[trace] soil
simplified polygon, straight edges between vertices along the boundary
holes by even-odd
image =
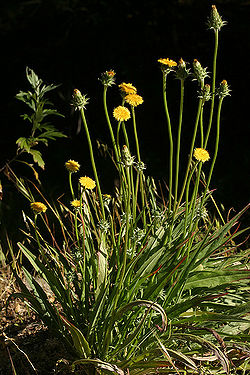
[[[46,375],[55,374],[57,369],[58,371],[62,364],[66,363],[70,360],[70,356],[60,341],[49,333],[46,327],[41,322],[33,311],[28,310],[24,302],[19,299],[11,300],[6,312],[5,306],[9,296],[13,293],[20,292],[8,268],[2,268],[0,271],[0,375]],[[72,374],[70,371],[64,370],[59,374]]]

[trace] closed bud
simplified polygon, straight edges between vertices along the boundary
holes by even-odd
[[[229,86],[226,80],[223,80],[220,84],[216,91],[216,95],[218,95],[220,99],[222,99],[227,96],[229,95],[230,97],[230,91]]]
[[[101,74],[101,78],[98,79],[102,82],[102,84],[107,87],[109,86],[113,86],[111,85],[115,84],[115,75],[116,73],[112,70],[108,70],[110,71],[106,71]]]
[[[209,76],[207,72],[207,68],[203,68],[200,63],[197,59],[194,59],[193,64],[193,73],[194,79],[192,80],[197,80],[201,85],[202,86],[204,85],[204,81],[206,77],[210,77]]]
[[[198,98],[203,99],[203,104],[205,101],[209,101],[211,98],[210,85],[208,84],[206,84],[202,89],[200,93],[199,94]]]
[[[227,24],[227,22],[222,20],[221,16],[219,14],[215,5],[212,5],[212,8],[210,16],[208,19],[208,22],[207,22],[209,29],[213,29],[215,32],[216,30],[220,31],[221,27],[222,27]]]
[[[89,100],[90,99],[86,98],[86,95],[82,95],[80,91],[81,90],[75,89],[73,93],[72,98],[71,105],[77,110],[85,109],[86,103],[87,105]]]

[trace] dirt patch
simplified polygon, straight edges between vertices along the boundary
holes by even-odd
[[[46,375],[55,374],[56,362],[62,359],[70,359],[70,356],[61,342],[57,338],[53,337],[47,329],[41,322],[33,311],[29,310],[23,301],[16,299],[10,302],[6,313],[5,305],[8,298],[12,293],[19,292],[18,288],[9,269],[5,268],[0,270],[0,375],[12,375],[16,373],[18,375]],[[70,373],[65,370],[64,374]]]

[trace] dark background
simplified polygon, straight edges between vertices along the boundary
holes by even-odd
[[[161,57],[169,57],[177,61],[181,57],[190,64],[196,57],[211,73],[213,53],[213,31],[207,29],[206,22],[212,3],[216,5],[220,14],[228,23],[219,34],[217,83],[226,78],[232,90],[231,97],[226,98],[223,105],[220,147],[211,187],[216,189],[215,197],[227,210],[233,207],[237,212],[249,202],[249,46],[249,26],[250,0],[209,1],[197,0],[144,1],[50,0],[13,1],[4,2],[0,7],[1,77],[1,109],[0,113],[1,129],[1,166],[15,154],[17,137],[28,135],[28,125],[19,116],[26,111],[25,105],[14,98],[17,92],[28,89],[24,67],[29,66],[47,83],[61,83],[60,88],[51,96],[58,109],[65,115],[65,119],[56,120],[56,126],[67,134],[69,138],[59,140],[43,150],[46,169],[39,174],[45,187],[54,198],[65,191],[65,161],[71,158],[80,162],[82,175],[92,175],[87,145],[84,135],[79,130],[79,118],[69,105],[73,89],[78,88],[91,99],[86,112],[93,141],[95,137],[110,145],[110,140],[102,106],[102,86],[98,80],[102,71],[112,69],[116,71],[117,83],[130,82],[138,88],[138,93],[143,96],[145,103],[136,110],[142,157],[147,166],[147,174],[152,175],[157,179],[163,179],[167,176],[168,156],[168,139],[161,95],[161,73],[157,59]],[[186,86],[181,163],[185,164],[197,106],[197,84],[189,80]],[[6,178],[2,174],[3,193],[2,210],[7,228],[17,219],[13,214],[13,205],[17,207],[20,197]],[[105,192],[111,192],[114,176],[110,161],[104,159],[95,154]],[[169,104],[173,120],[173,127],[177,127],[179,81],[170,78]],[[120,96],[116,87],[108,90],[109,111],[120,104]],[[213,132],[208,149],[212,156],[214,136]],[[27,175],[27,169],[19,172]]]

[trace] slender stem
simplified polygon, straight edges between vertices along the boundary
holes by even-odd
[[[217,115],[217,130],[216,135],[215,148],[213,158],[211,165],[210,170],[208,177],[206,186],[202,200],[201,206],[202,205],[205,199],[207,191],[208,191],[211,180],[212,175],[218,152],[219,145],[220,131],[220,124],[221,110],[223,99],[222,97],[221,99],[219,99]]]
[[[189,158],[185,176],[180,196],[177,204],[176,211],[177,211],[182,199],[187,183],[188,176],[192,160],[194,147],[196,137],[197,133],[198,126],[201,113],[202,105],[202,99],[199,100],[199,101],[196,119],[194,128],[193,137],[191,143]]]
[[[200,147],[203,148],[204,140],[204,136],[203,121],[203,109],[204,107],[202,106],[200,118],[200,136],[201,140],[200,143]]]
[[[168,209],[168,213],[169,213],[171,209],[172,199],[172,187],[173,167],[173,141],[171,125],[171,121],[169,113],[167,100],[166,93],[166,83],[167,75],[163,73],[163,97],[165,112],[167,120],[168,131],[169,139],[169,187],[169,196]]]
[[[140,154],[139,144],[136,126],[136,122],[135,115],[134,107],[132,105],[131,109],[132,111],[133,125],[135,140],[136,144],[137,156],[139,164],[141,163],[141,159]],[[145,204],[144,190],[143,179],[143,175],[142,170],[139,170],[138,172],[140,181],[140,185],[141,199],[142,208],[144,208]],[[145,229],[146,227],[146,214],[144,209],[143,211],[143,223]]]
[[[72,184],[72,174],[73,173],[69,172],[69,184],[73,200],[75,199],[74,192]]]
[[[113,326],[113,319],[116,312],[117,304],[122,290],[126,268],[127,260],[127,253],[129,241],[130,218],[130,201],[131,191],[130,174],[129,169],[130,168],[126,167],[127,180],[128,184],[126,197],[125,208],[126,217],[125,236],[123,251],[122,257],[121,270],[117,275],[116,281],[118,283],[112,309],[112,312],[110,320],[110,324],[109,324],[105,335],[103,347],[104,352],[104,356],[106,355],[108,350],[111,338],[111,333]]]
[[[92,144],[90,136],[86,119],[85,114],[83,109],[81,109],[81,115],[83,122],[86,134],[89,147],[91,161],[94,174],[96,182],[99,199],[100,202],[103,219],[105,220],[105,213],[102,195],[100,185],[98,176],[95,163],[94,157]]]
[[[106,93],[107,95],[107,86],[104,86],[103,97],[103,101],[105,114],[106,118],[110,133],[112,142],[114,149],[116,157],[116,161],[119,162],[119,157],[117,147],[115,140],[115,139],[112,127],[109,116],[107,106]]]
[[[210,111],[210,116],[207,131],[204,144],[204,148],[206,148],[208,140],[210,133],[211,128],[213,119],[214,106],[215,96],[215,92],[216,74],[216,64],[217,60],[218,44],[218,35],[219,31],[217,30],[215,30],[215,44],[214,48],[213,67],[212,86],[212,95]]]
[[[173,211],[175,212],[176,205],[177,201],[178,189],[179,169],[180,148],[181,133],[182,125],[183,112],[184,96],[184,80],[181,80],[181,89],[180,100],[179,119],[178,133],[177,140],[176,160],[175,180],[175,185],[174,200]]]
[[[122,127],[125,140],[126,145],[130,151],[129,141],[126,129],[125,123],[123,121],[122,123]]]

